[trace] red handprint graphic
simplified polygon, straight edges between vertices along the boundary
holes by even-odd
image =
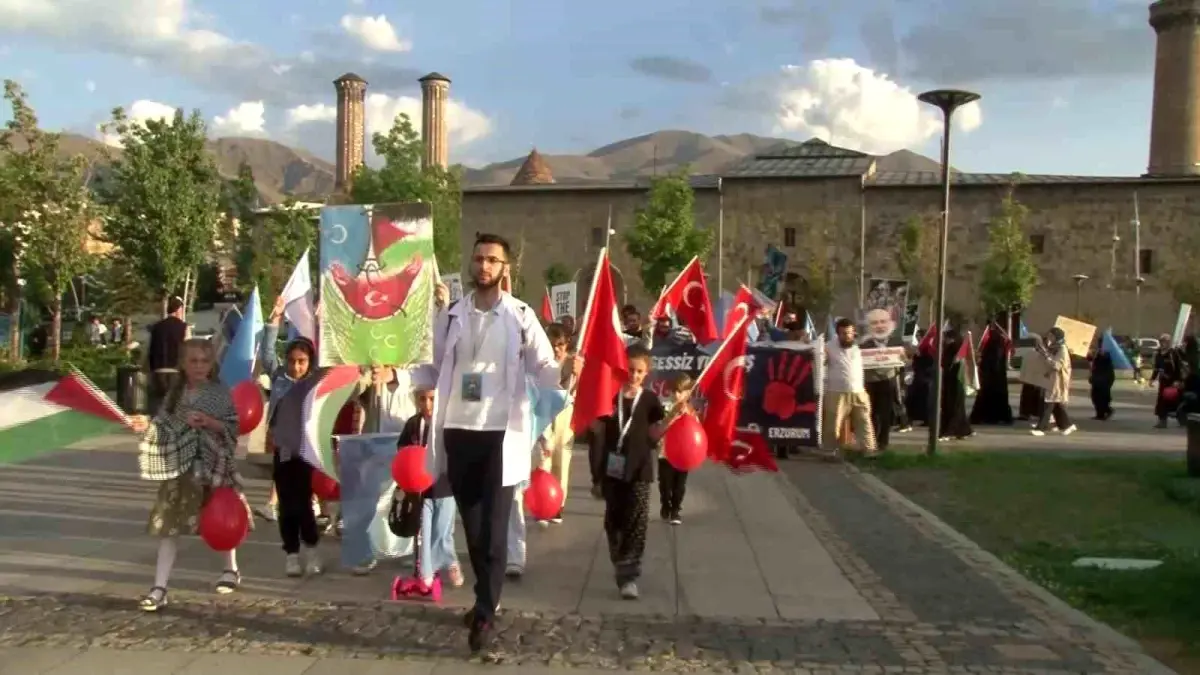
[[[763,393],[763,407],[764,411],[782,420],[786,420],[801,412],[816,412],[816,403],[812,401],[797,405],[796,389],[811,376],[812,362],[809,356],[801,353],[782,351],[766,365],[768,382]]]
[[[422,269],[423,263],[421,256],[417,255],[410,263],[397,274],[381,278],[377,273],[365,273],[352,277],[340,263],[333,263],[330,268],[330,272],[347,303],[354,312],[365,319],[372,320],[382,319],[395,315],[401,309],[416,278]]]

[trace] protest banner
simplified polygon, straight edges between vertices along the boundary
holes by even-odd
[[[1097,330],[1096,326],[1059,315],[1056,319],[1054,326],[1061,329],[1065,335],[1064,342],[1070,353],[1080,357],[1087,357],[1090,347]]]
[[[462,277],[460,273],[449,273],[441,275],[442,283],[447,287],[449,296],[449,303],[454,303],[461,299],[464,294],[464,289],[462,281]]]
[[[864,370],[899,368],[905,366],[907,349],[899,345],[879,348],[861,348],[861,352]]]
[[[747,376],[737,427],[759,432],[768,444],[814,447],[820,444],[820,398],[823,388],[823,360],[818,350],[823,341],[800,348],[789,348],[778,345],[750,345],[747,350]]]
[[[556,285],[550,288],[551,304],[551,308],[554,320],[558,321],[567,316],[575,317],[576,299],[576,292],[577,284],[572,282]]]

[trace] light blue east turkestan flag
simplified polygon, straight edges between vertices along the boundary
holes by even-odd
[[[394,535],[387,526],[387,516],[396,488],[391,469],[397,450],[398,434],[364,434],[355,436],[340,436],[338,454],[341,495],[341,516],[343,523],[343,534],[341,542],[341,563],[347,567],[354,567],[375,560],[401,557],[413,553],[413,542],[411,538],[401,538]]]
[[[1112,333],[1112,329],[1108,328],[1103,333],[1101,339],[1101,351],[1108,353],[1110,355],[1114,369],[1119,370],[1133,370],[1133,366],[1123,349],[1117,343]]]
[[[567,391],[555,388],[539,388],[533,381],[526,379],[527,393],[531,403],[530,409],[531,413],[530,427],[533,432],[532,436],[535,440],[541,436],[567,404]]]
[[[805,331],[807,334],[809,340],[817,340],[817,334],[811,312],[806,311],[805,324]]]
[[[1019,323],[1019,339],[1027,339],[1029,336],[1029,332],[1022,318]]]
[[[242,318],[232,341],[225,350],[220,365],[220,381],[228,387],[232,387],[242,382],[252,379],[260,342],[265,325],[262,312],[259,292],[256,285],[242,312]]]

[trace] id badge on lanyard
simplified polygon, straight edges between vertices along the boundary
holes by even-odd
[[[606,474],[611,478],[624,480],[626,476],[626,456],[620,453],[632,422],[636,408],[643,392],[640,390],[635,396],[630,407],[629,419],[624,419],[624,408],[622,402],[618,401],[617,408],[617,418],[619,434],[614,451],[610,452],[607,457],[606,468]]]

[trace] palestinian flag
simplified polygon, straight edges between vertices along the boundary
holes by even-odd
[[[961,365],[958,375],[964,386],[964,390],[967,396],[973,396],[979,389],[979,380],[976,355],[971,333],[968,331],[958,352],[955,357],[956,361]]]
[[[338,477],[338,467],[333,458],[333,438],[334,428],[343,408],[356,389],[360,376],[358,366],[344,365],[327,368],[306,383],[308,391],[304,393],[302,418],[304,422],[301,456],[313,467],[334,478]]]
[[[0,464],[20,462],[92,438],[113,433],[128,425],[128,417],[82,373],[73,369],[65,375],[49,371],[22,371],[0,379]]]

